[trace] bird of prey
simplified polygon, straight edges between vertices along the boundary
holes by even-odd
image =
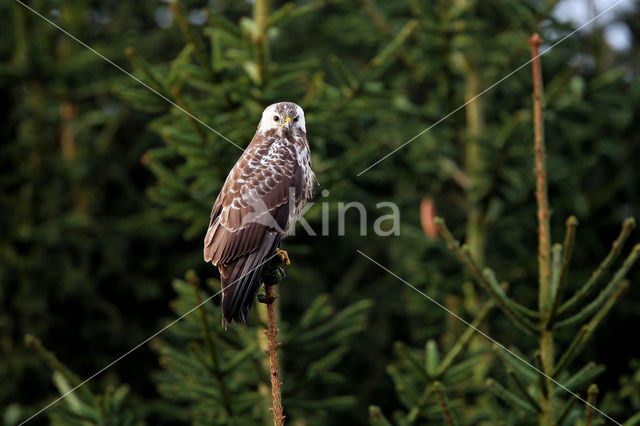
[[[263,275],[270,259],[280,252],[281,239],[293,229],[308,201],[312,198],[315,175],[312,170],[309,146],[307,141],[304,112],[300,106],[290,102],[280,102],[269,106],[265,109],[253,139],[230,172],[213,206],[209,225],[204,241],[204,260],[218,266],[221,275],[223,324],[226,328],[233,320],[246,325],[247,315],[263,279]]]

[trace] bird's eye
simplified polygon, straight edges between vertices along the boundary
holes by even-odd
[[[277,115],[273,117],[273,119],[275,122],[279,121],[279,115],[278,117]]]
[[[293,121],[297,123],[298,121],[298,117],[295,117]]]

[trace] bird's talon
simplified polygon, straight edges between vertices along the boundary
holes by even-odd
[[[276,248],[275,250],[277,255],[280,259],[280,264],[284,264],[285,266],[289,266],[291,262],[290,261],[287,251]]]

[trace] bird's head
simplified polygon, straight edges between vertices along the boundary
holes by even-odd
[[[301,107],[294,103],[290,102],[280,102],[268,106],[264,111],[258,127],[258,132],[265,133],[270,130],[275,130],[280,137],[289,136],[297,136],[306,132],[304,112]]]

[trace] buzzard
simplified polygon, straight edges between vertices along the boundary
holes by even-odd
[[[269,106],[265,109],[253,139],[230,172],[213,206],[209,225],[204,241],[204,260],[217,265],[221,275],[223,323],[225,327],[233,321],[246,324],[247,315],[262,281],[266,266],[279,250],[282,238],[293,229],[307,202],[312,198],[315,176],[312,170],[309,146],[307,141],[304,112],[300,106],[290,102],[280,102]]]

